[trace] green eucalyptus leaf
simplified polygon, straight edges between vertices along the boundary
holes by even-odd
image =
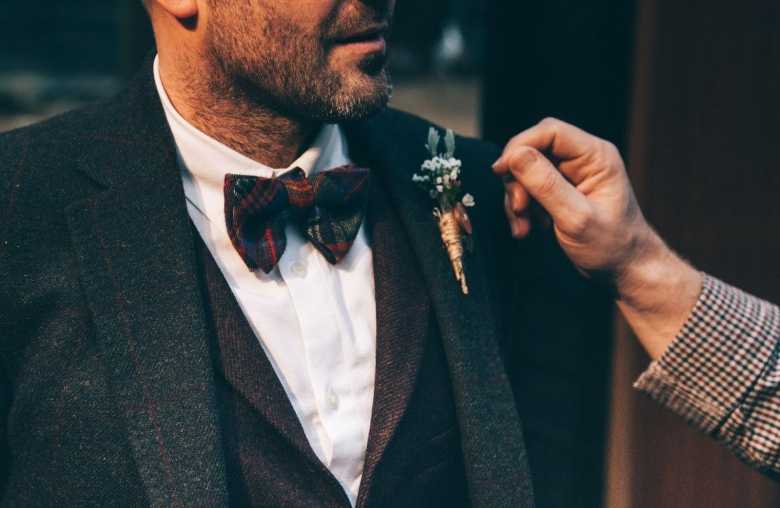
[[[434,127],[430,127],[428,137],[428,143],[425,147],[430,151],[432,157],[436,157],[438,154],[438,148],[440,141],[440,135],[438,131]]]
[[[455,138],[454,133],[451,129],[447,129],[445,137],[446,156],[449,158],[454,157],[455,151]]]

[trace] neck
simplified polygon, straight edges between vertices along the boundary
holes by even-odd
[[[321,127],[317,122],[305,121],[281,114],[251,98],[234,84],[215,81],[213,77],[218,73],[185,71],[180,73],[175,66],[165,65],[161,57],[160,64],[160,73],[164,88],[171,102],[181,116],[201,131],[225,145],[258,162],[272,168],[286,168],[301,155]],[[209,76],[208,80],[199,77]]]

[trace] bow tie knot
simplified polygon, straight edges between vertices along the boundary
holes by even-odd
[[[231,242],[250,270],[261,268],[267,274],[276,266],[286,247],[285,225],[290,221],[299,224],[304,235],[323,255],[331,263],[337,263],[346,255],[358,232],[364,216],[367,198],[369,170],[352,165],[348,165],[320,173],[312,178],[307,178],[304,172],[298,168],[278,177],[271,178],[226,174],[224,186],[226,225]]]

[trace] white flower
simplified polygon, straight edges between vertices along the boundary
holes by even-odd
[[[439,184],[443,183],[442,182],[442,177],[437,177],[436,179],[436,183]]]
[[[450,174],[449,177],[451,180],[457,180],[458,178],[458,171],[457,169],[453,169]]]
[[[440,193],[442,193],[444,191],[444,187],[441,185],[437,185],[436,187],[436,191]]]
[[[475,206],[475,200],[474,198],[471,194],[467,193],[463,196],[461,201],[463,205],[467,207],[471,207]]]

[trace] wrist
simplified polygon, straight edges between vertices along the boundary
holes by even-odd
[[[652,295],[656,294],[665,285],[670,283],[670,276],[675,279],[681,268],[679,259],[650,226],[646,224],[639,228],[640,232],[636,236],[629,254],[616,272],[615,280],[617,292],[617,300],[628,305],[640,308],[652,303]]]
[[[659,358],[673,340],[688,318],[700,294],[703,280],[702,274],[674,253],[650,227],[646,226],[642,239],[638,244],[636,253],[627,261],[617,278],[617,305],[648,352],[655,359]]]

